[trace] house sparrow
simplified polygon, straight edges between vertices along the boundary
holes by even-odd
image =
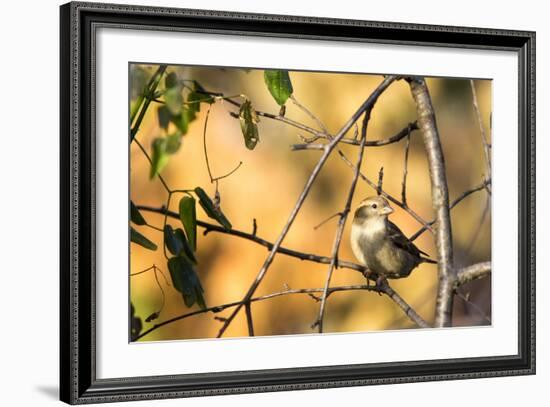
[[[385,278],[398,278],[407,277],[420,263],[438,263],[421,255],[429,256],[417,248],[403,233],[395,224],[388,220],[388,215],[394,211],[383,196],[374,196],[365,199],[359,205],[355,212],[351,232],[351,246],[354,254],[360,263],[366,266],[379,277],[378,284]]]

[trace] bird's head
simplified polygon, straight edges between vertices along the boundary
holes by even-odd
[[[373,196],[365,199],[361,201],[355,212],[354,221],[358,222],[362,222],[368,219],[381,218],[385,218],[394,211],[385,198],[381,196]]]

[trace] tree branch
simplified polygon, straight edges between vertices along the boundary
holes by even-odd
[[[208,223],[197,219],[197,225],[205,229],[204,233],[215,232],[235,236],[252,241],[265,247],[269,250],[273,249],[274,245],[273,243],[259,237],[255,234],[250,234],[233,228],[229,230],[217,225]],[[306,253],[286,248],[280,246],[276,252],[303,260],[324,264],[330,264],[331,258],[329,257]],[[140,210],[166,215],[172,218],[180,220],[178,213],[166,210],[164,207],[159,208],[141,205],[135,205]],[[339,261],[339,266],[345,268],[360,272],[362,275],[367,271],[367,267],[348,261]]]
[[[249,337],[253,337],[255,336],[254,332],[254,328],[252,316],[251,305],[250,301],[245,304],[245,310],[247,322],[248,333]]]
[[[416,77],[409,80],[411,92],[416,105],[419,125],[423,138],[428,160],[432,191],[432,204],[436,219],[435,240],[438,253],[439,285],[436,303],[435,327],[451,326],[452,321],[453,288],[455,279],[455,272],[453,268],[453,260],[452,237],[449,202],[449,197],[444,158],[434,112],[428,89],[424,79]]]
[[[427,322],[418,315],[414,309],[410,306],[391,288],[387,282],[383,286],[382,291],[390,298],[402,309],[407,316],[421,328],[428,328],[431,326]]]
[[[491,262],[487,261],[471,265],[458,270],[454,284],[455,289],[467,283],[487,276],[491,274]]]
[[[416,121],[415,122],[411,122],[405,127],[393,136],[383,139],[367,141],[364,147],[381,147],[398,142],[409,135],[413,131],[418,129],[418,125]],[[328,134],[320,133],[319,134],[307,143],[303,144],[296,144],[291,146],[292,150],[320,149],[324,146],[327,144],[314,144],[315,147],[306,147],[313,142],[321,138],[328,138]],[[354,138],[343,138],[339,141],[341,143],[359,146],[361,141]]]
[[[381,292],[385,293],[402,309],[411,320],[421,327],[429,327],[429,325],[394,291],[387,285],[383,287],[381,291],[379,287],[372,285],[348,285],[329,288],[329,296],[333,293],[338,292],[362,290],[376,292]],[[240,301],[233,302],[185,313],[156,324],[136,337],[135,341],[166,325],[194,316],[210,312],[215,313],[219,313],[226,309],[238,306],[243,302]],[[301,289],[290,289],[283,291],[273,293],[258,297],[251,298],[250,302],[262,301],[282,296],[298,294],[305,294],[309,295],[323,292],[324,288],[305,288]]]

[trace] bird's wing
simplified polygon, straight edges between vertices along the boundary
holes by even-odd
[[[395,224],[388,220],[388,235],[391,241],[398,247],[404,250],[417,257],[420,257],[420,254],[425,254],[423,255],[429,256],[428,254],[422,251],[403,234],[403,233]]]

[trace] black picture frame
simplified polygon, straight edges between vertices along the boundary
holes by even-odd
[[[60,177],[61,186],[60,225],[60,390],[61,400],[72,404],[183,397],[351,386],[531,374],[535,373],[535,32],[303,17],[234,13],[227,12],[72,2],[61,6],[60,11],[60,146],[61,150]],[[519,230],[519,287],[519,352],[515,355],[429,361],[397,362],[215,373],[104,379],[96,379],[95,316],[95,226],[94,85],[94,30],[100,26],[123,27],[134,30],[166,30],[342,41],[358,41],[393,44],[515,51],[519,58],[519,166],[518,170]]]

